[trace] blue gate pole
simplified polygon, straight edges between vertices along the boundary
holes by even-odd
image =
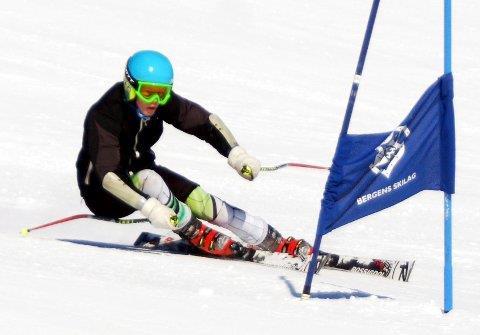
[[[341,130],[337,144],[337,151],[338,149],[338,143],[340,143],[340,138],[347,134],[351,118],[362,73],[375,21],[380,0],[374,0],[371,9],[366,31],[364,37],[360,54],[356,69],[355,76],[353,81],[348,103]],[[313,276],[317,268],[317,262],[316,262],[320,248],[323,232],[322,215],[320,210],[319,219],[318,217],[316,235],[313,247],[313,256],[308,268],[307,274],[303,290],[302,299],[307,299],[310,297],[311,285],[313,278]]]
[[[444,310],[443,308],[444,313],[448,313],[453,307],[453,277],[452,270],[453,272],[452,259],[452,203],[451,194],[445,192],[444,197]],[[451,73],[451,0],[444,0],[444,74]]]

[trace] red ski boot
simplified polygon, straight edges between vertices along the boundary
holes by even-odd
[[[195,219],[190,223],[188,224],[179,231],[176,232],[183,238],[189,241],[193,245],[205,253],[212,255],[224,257],[241,257],[249,250],[228,236],[217,231],[207,226],[197,219]]]
[[[313,248],[303,239],[294,239],[293,237],[289,237],[285,239],[276,229],[269,225],[267,234],[263,242],[257,246],[261,249],[266,250],[272,252],[287,253],[294,257],[300,257],[304,259],[309,256],[313,252]]]
[[[296,239],[291,236],[287,238],[282,238],[275,252],[280,252],[287,253],[294,257],[299,257],[303,259],[307,258],[307,257],[313,253],[313,249],[305,240],[301,239]]]

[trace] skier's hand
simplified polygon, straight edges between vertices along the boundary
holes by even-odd
[[[140,210],[143,215],[148,218],[152,225],[158,228],[168,229],[172,229],[176,228],[177,221],[178,219],[176,213],[170,208],[162,204],[155,198],[152,197],[148,199]]]
[[[228,157],[228,161],[229,165],[233,168],[244,178],[248,180],[253,180],[258,174],[260,170],[261,165],[259,160],[254,157],[250,155],[240,146],[235,146],[230,152]]]

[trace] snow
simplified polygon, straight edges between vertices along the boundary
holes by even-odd
[[[442,315],[443,218],[441,193],[424,192],[401,204],[325,235],[322,249],[354,255],[417,259],[410,283],[400,283],[360,275],[325,271],[314,278],[310,301],[299,300],[304,280],[303,274],[242,263],[169,254],[153,255],[60,242],[58,238],[131,244],[141,230],[155,231],[148,224],[124,225],[85,219],[30,233],[26,239],[18,235],[21,228],[88,211],[77,191],[74,163],[80,146],[85,111],[116,81],[120,81],[127,56],[139,49],[158,49],[169,56],[175,67],[175,90],[221,116],[243,146],[268,166],[290,161],[328,165],[334,151],[370,7],[370,1],[225,1],[165,1],[139,0],[132,3],[106,0],[32,2],[19,0],[3,3],[0,12],[0,87],[2,94],[0,145],[0,168],[3,176],[0,191],[0,334],[100,334],[191,333],[268,334],[307,333],[350,334],[356,332],[399,334],[475,334],[480,323],[480,285],[475,256],[480,255],[478,219],[478,116],[474,102],[480,87],[478,2],[454,2],[453,68],[455,76],[455,100],[457,132],[457,193],[454,197],[454,311]],[[400,122],[427,86],[443,73],[442,9],[441,1],[385,1],[381,3],[352,122],[352,133],[392,130]],[[239,178],[213,148],[168,126],[162,139],[155,147],[159,162],[199,183],[208,191],[267,220],[284,233],[313,240],[326,172],[294,168],[262,173],[253,183]]]

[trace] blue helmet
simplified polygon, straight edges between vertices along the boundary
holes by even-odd
[[[139,82],[146,82],[154,84],[159,84],[172,85],[174,75],[172,66],[168,58],[159,52],[151,50],[143,50],[135,53],[128,59],[125,69],[124,86],[127,100],[131,100],[135,99],[135,93],[132,86],[135,90],[139,88]]]

